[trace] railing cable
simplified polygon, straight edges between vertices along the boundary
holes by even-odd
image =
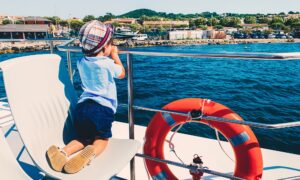
[[[265,129],[278,129],[296,127],[300,127],[300,121],[284,123],[272,124],[259,123],[255,122],[247,121],[243,121],[232,119],[223,118],[214,116],[209,116],[204,115],[201,117],[197,117],[192,119],[196,121],[198,120],[198,122],[200,118],[204,119],[208,121],[213,121],[230,123],[246,125],[253,127]],[[135,110],[139,110],[153,112],[167,113],[170,114],[185,116],[189,116],[187,112],[180,112],[167,110],[150,108],[138,106],[134,106],[133,107]],[[127,106],[126,104],[121,104],[120,106],[122,107]]]

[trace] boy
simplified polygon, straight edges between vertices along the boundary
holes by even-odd
[[[108,139],[112,136],[111,128],[117,106],[117,93],[114,78],[118,78],[121,79],[125,77],[125,70],[119,58],[117,47],[112,46],[112,41],[113,29],[109,26],[105,25],[99,21],[95,20],[87,23],[80,29],[80,41],[82,46],[82,50],[85,56],[77,62],[77,65],[82,82],[83,92],[76,106],[74,114],[74,127],[79,137],[78,139],[73,140],[61,149],[55,146],[51,146],[47,152],[47,157],[52,168],[57,171],[61,171],[63,170],[67,173],[75,173],[79,171],[91,161],[96,156],[102,153],[108,143]],[[82,150],[80,153],[68,160],[68,156]],[[111,59],[107,57],[111,55]]]

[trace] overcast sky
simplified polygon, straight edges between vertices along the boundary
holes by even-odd
[[[97,16],[106,14],[108,12],[119,15],[135,9],[144,8],[150,9],[162,12],[173,13],[200,13],[206,11],[221,13],[231,12],[238,13],[275,13],[293,11],[300,11],[300,0],[110,0],[106,1],[102,0],[46,0],[48,1],[40,0],[0,0],[0,14],[28,16],[59,16],[63,18],[74,17],[82,18],[86,15],[93,15]]]

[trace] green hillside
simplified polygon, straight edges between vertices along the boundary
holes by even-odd
[[[218,14],[214,12],[207,12],[191,14],[173,13],[159,12],[153,11],[155,10],[145,9],[137,9],[124,14],[118,16],[118,17],[137,18],[141,18],[142,16],[151,17],[160,17],[170,19],[180,20],[190,18],[204,17],[209,18],[212,16],[217,18]]]
[[[160,16],[164,13],[159,13],[155,11],[148,9],[137,9],[121,15],[119,17],[135,18],[139,18],[144,15],[150,17],[156,16]]]

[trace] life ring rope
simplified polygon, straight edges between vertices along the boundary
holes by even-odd
[[[189,111],[187,117],[186,121],[178,126],[169,139],[170,140],[164,140],[168,143],[170,151],[170,152],[174,153],[174,154],[177,158],[182,164],[187,164],[181,159],[183,158],[180,158],[175,149],[175,146],[173,142],[172,144],[172,141],[176,133],[182,128],[185,123],[190,122],[200,123],[200,122],[203,118],[205,107],[205,103],[208,102],[208,103],[212,100],[208,99],[203,99],[201,106],[201,114],[199,117],[195,117],[201,120],[199,121],[200,120],[195,121],[191,115],[191,111]],[[226,152],[221,143],[218,130],[209,124],[209,125],[215,132],[216,138],[218,142],[218,144],[220,148],[227,157],[233,162],[235,162],[235,160]],[[167,121],[174,122],[173,118],[171,117],[170,113],[165,112],[163,115],[164,119],[170,119]]]

